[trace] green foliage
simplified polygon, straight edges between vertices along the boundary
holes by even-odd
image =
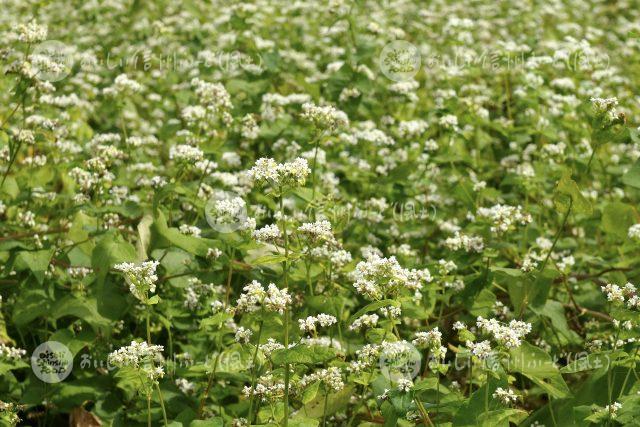
[[[0,425],[221,427],[524,426],[635,426],[639,424],[640,252],[639,10],[635,1],[396,1],[170,1],[51,2],[9,1],[2,2],[0,67]]]

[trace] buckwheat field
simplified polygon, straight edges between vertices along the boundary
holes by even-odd
[[[640,4],[634,0],[433,0],[254,0],[250,1],[160,0],[1,0],[0,23],[0,425],[73,426],[243,427],[253,425],[301,427],[446,426],[640,426],[640,95]]]

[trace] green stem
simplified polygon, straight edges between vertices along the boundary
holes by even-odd
[[[636,365],[636,358],[638,351],[640,347],[636,347],[634,351],[632,359],[633,359],[633,365],[629,367],[629,368],[626,375],[619,393],[618,399],[621,397],[624,392],[625,389],[632,370],[634,370]]]
[[[548,406],[549,404],[549,410],[553,425],[555,426],[553,427],[557,427],[557,421],[556,421],[552,405],[552,399],[551,395],[548,395],[549,401]]]
[[[471,397],[473,386],[473,381],[472,377],[473,373],[473,362],[472,357],[470,354],[469,361],[469,382],[468,393],[469,397]]]
[[[147,342],[147,343],[150,344],[151,344],[150,325],[150,308],[151,307],[147,306],[146,321]]]
[[[156,381],[155,385],[159,398],[161,406],[163,417],[165,427],[167,427],[168,423],[166,411],[163,396],[161,390],[158,383]]]
[[[147,421],[148,427],[151,427],[151,395],[148,395],[147,398]]]
[[[548,253],[544,260],[542,265],[539,271],[543,271],[555,247],[564,228],[565,227],[573,205],[573,200],[571,197],[569,204],[569,206],[566,212],[561,225],[557,232],[555,237],[551,248],[550,248]]]
[[[327,406],[328,402],[328,391],[325,391],[324,403],[323,412],[323,427],[326,427]]]
[[[283,263],[284,284],[284,288],[288,290],[288,271],[289,265],[288,261],[289,251],[289,244],[287,232],[287,222],[284,210],[283,197],[284,199],[283,189],[280,187],[280,209],[282,217],[285,255],[285,259]],[[284,380],[285,384],[284,395],[284,417],[283,424],[285,427],[288,425],[289,409],[289,396],[290,368],[289,363],[285,363],[285,373]],[[284,314],[284,349],[288,348],[289,344],[289,310],[286,306]]]
[[[487,371],[485,371],[486,380],[485,389],[484,404],[485,422],[488,418],[488,414],[489,410],[488,404],[489,406],[489,375]]]
[[[225,302],[225,307],[229,307],[229,303],[231,291],[231,286],[233,271],[233,259],[235,255],[235,248],[232,248],[231,251],[230,255],[229,266],[226,283]]]
[[[415,399],[416,404],[423,419],[423,422],[425,426],[433,426],[433,424],[429,417],[429,416],[421,401],[419,399]]]
[[[207,385],[203,395],[200,401],[199,407],[197,415],[197,419],[201,418],[205,403],[214,380],[215,374],[217,367],[218,362],[220,355],[218,352],[215,359],[213,368],[209,376]]]
[[[314,143],[314,155],[312,167],[312,194],[311,201],[312,205],[315,201],[316,185],[316,175],[317,159],[320,139],[323,134],[321,131],[316,137]],[[315,207],[313,207],[313,218],[315,221]]]
[[[252,384],[251,388],[250,403],[247,420],[249,420],[249,425],[253,424],[253,417],[254,395],[256,384],[256,379],[258,371],[257,366],[257,356],[261,337],[263,326],[263,321],[259,321],[259,327],[257,337],[256,345],[253,356],[252,363],[252,378],[251,382]]]

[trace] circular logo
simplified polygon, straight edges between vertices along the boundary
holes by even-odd
[[[396,82],[410,80],[417,74],[420,68],[421,62],[420,54],[416,46],[404,40],[396,40],[386,45],[383,49],[379,58],[379,64],[381,72],[388,78]]]
[[[31,359],[31,363],[32,369],[36,376],[42,381],[48,383],[57,383],[62,381],[68,377],[73,367],[73,355],[67,346],[57,341],[48,341],[39,345],[32,354]]]
[[[54,40],[49,40],[36,45],[30,57],[31,61],[35,73],[35,77],[41,80],[45,80],[50,82],[54,82],[62,80],[70,74],[73,63],[73,55],[70,47],[60,41]]]
[[[420,370],[422,357],[419,351],[411,343],[404,341],[398,341],[400,342],[384,343],[379,358],[379,365],[382,375],[394,383],[401,379],[412,379],[416,377]]]
[[[221,233],[230,233],[242,228],[246,227],[248,217],[247,212],[246,203],[243,198],[232,192],[219,190],[214,193],[205,206],[205,216],[208,223],[213,229]]]

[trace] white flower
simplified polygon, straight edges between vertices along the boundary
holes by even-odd
[[[199,161],[203,159],[204,155],[203,151],[196,147],[190,145],[184,144],[179,145],[170,147],[169,157],[170,159],[185,163],[194,164]]]
[[[486,340],[481,342],[476,343],[469,341],[466,342],[466,346],[471,350],[472,354],[482,360],[489,358],[493,354],[491,346],[489,341]]]
[[[176,386],[179,388],[182,393],[187,394],[192,394],[195,390],[195,384],[183,378],[177,378],[175,381]]]
[[[354,320],[354,322],[349,327],[350,330],[358,331],[364,327],[372,327],[376,326],[379,318],[378,314],[365,314]]]
[[[156,282],[158,278],[156,274],[156,269],[159,264],[159,261],[147,261],[136,264],[132,263],[121,263],[114,266],[115,269],[123,273],[127,282],[128,282],[130,291],[139,301],[147,302],[149,293],[154,293],[156,288]]]
[[[444,245],[448,248],[455,251],[456,250],[464,249],[467,252],[475,252],[479,253],[483,251],[484,247],[484,243],[482,237],[476,236],[468,236],[456,231],[454,236],[450,237],[445,240]]]
[[[516,224],[525,225],[532,221],[531,215],[523,213],[521,206],[513,206],[497,204],[489,208],[480,207],[477,211],[477,217],[486,218],[490,219],[493,223],[491,231],[497,234],[501,234],[514,228]]]
[[[610,417],[612,418],[616,418],[617,416],[617,412],[622,408],[622,404],[618,402],[613,402],[612,404],[605,406],[604,410],[609,413]]]
[[[636,240],[640,240],[640,224],[635,224],[628,228],[628,237],[631,239]]]
[[[302,112],[301,116],[304,120],[308,121],[318,128],[325,129],[329,131],[333,131],[339,127],[347,127],[349,124],[348,116],[343,112],[331,106],[321,106],[311,103],[306,103],[302,105]]]
[[[311,223],[305,223],[299,226],[297,230],[301,233],[307,236],[313,240],[318,241],[322,240],[331,241],[335,240],[331,228],[331,223],[326,220],[322,220]]]
[[[272,225],[267,225],[260,229],[252,231],[252,236],[256,241],[261,242],[274,242],[281,237],[281,233],[279,228],[278,228],[277,224],[270,224]]]
[[[493,398],[498,400],[502,402],[503,404],[508,405],[517,401],[517,395],[510,389],[505,389],[498,387],[492,395]]]
[[[0,357],[4,357],[6,359],[15,359],[15,360],[19,359],[26,354],[26,350],[21,349],[16,347],[10,347],[3,343],[0,343]]]
[[[244,287],[243,292],[238,299],[236,305],[236,311],[241,312],[252,312],[258,310],[263,300],[267,296],[262,284],[255,280]]]
[[[439,124],[443,127],[447,129],[457,129],[458,125],[458,118],[454,115],[448,114],[450,115],[445,115],[439,118]]]
[[[201,80],[195,77],[191,82],[191,85],[195,87],[195,93],[198,98],[200,103],[205,106],[214,113],[220,113],[232,108],[231,98],[225,87],[219,83],[212,83]]]
[[[422,272],[415,270],[410,271],[401,267],[395,257],[384,258],[374,253],[370,255],[366,261],[359,262],[351,275],[354,280],[354,288],[360,293],[372,299],[378,299],[385,295],[403,288],[415,291],[421,289],[423,282],[429,280],[428,270]]]
[[[607,300],[611,302],[624,303],[625,299],[623,291],[624,290],[617,285],[613,284],[608,284],[602,288],[603,292],[606,294]]]
[[[312,383],[319,381],[323,382],[328,387],[335,392],[342,390],[345,384],[342,379],[342,375],[340,369],[336,367],[329,367],[329,368],[320,370],[311,374],[302,377],[299,383],[299,387],[303,388]]]
[[[526,335],[531,332],[532,324],[516,320],[511,320],[508,325],[503,325],[495,319],[485,319],[480,316],[477,319],[477,327],[484,332],[491,334],[498,344],[503,345],[509,349],[520,347],[522,338]]]
[[[14,30],[17,34],[17,38],[19,42],[26,43],[34,43],[41,42],[47,39],[48,29],[46,25],[39,25],[36,21],[32,21],[26,24],[21,24],[14,27]]]
[[[180,233],[197,237],[200,237],[201,233],[201,229],[196,226],[189,225],[185,224],[181,224],[179,228]]]
[[[284,347],[285,346],[271,338],[269,338],[266,343],[259,346],[259,348],[265,355],[265,356],[269,357],[272,352],[279,349],[283,349]]]
[[[276,285],[271,282],[268,286],[268,291],[265,291],[264,286],[255,280],[243,288],[243,292],[238,299],[236,309],[237,312],[252,312],[257,311],[260,307],[264,307],[267,311],[274,311],[283,313],[287,306],[291,304],[292,300],[287,289],[278,289]]]
[[[288,186],[304,186],[307,177],[311,172],[308,166],[307,160],[299,157],[293,161],[281,164],[270,158],[262,158],[256,161],[255,165],[249,170],[248,174],[251,179],[260,184],[269,184],[275,187]]]
[[[235,337],[236,342],[244,344],[248,343],[253,333],[250,329],[247,329],[243,327],[240,327],[236,330]]]
[[[125,92],[132,93],[140,92],[143,88],[143,86],[134,80],[129,78],[126,74],[120,74],[115,78],[113,86],[104,90],[106,94],[125,93]]]
[[[462,322],[460,321],[456,321],[452,326],[454,330],[462,330],[466,329],[466,325]]]
[[[267,295],[264,300],[265,309],[278,312],[282,314],[285,310],[287,306],[291,304],[292,300],[291,296],[289,294],[287,289],[278,289],[276,285],[271,282],[268,286]]]
[[[156,366],[156,364],[162,362],[162,352],[165,347],[158,345],[151,345],[144,342],[140,342],[132,341],[130,345],[121,348],[113,352],[108,355],[108,363],[117,367],[131,367],[141,371],[145,377],[154,382],[163,377],[164,373],[162,366]]]
[[[410,391],[413,386],[414,385],[412,379],[400,378],[398,381],[397,386],[398,390],[402,392],[406,392]]]

